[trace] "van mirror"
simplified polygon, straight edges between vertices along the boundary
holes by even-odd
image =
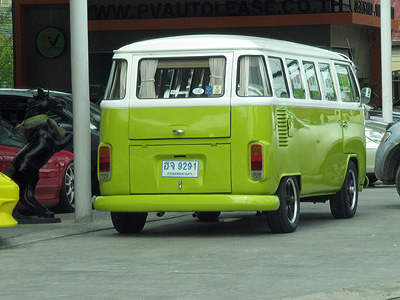
[[[362,87],[361,94],[361,102],[365,104],[369,103],[369,102],[371,98],[371,88],[369,87],[364,87],[363,89]]]

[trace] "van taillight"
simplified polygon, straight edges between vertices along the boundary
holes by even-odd
[[[109,181],[111,178],[111,146],[107,145],[103,145],[99,147],[99,160],[98,164],[99,172],[99,180],[104,181]]]
[[[255,180],[259,180],[263,178],[263,145],[258,143],[256,144],[252,144],[251,147],[251,178]]]

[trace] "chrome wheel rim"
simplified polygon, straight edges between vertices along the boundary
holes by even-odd
[[[292,224],[296,222],[298,209],[298,202],[297,200],[298,196],[297,191],[295,187],[295,183],[293,179],[291,178],[290,177],[286,183],[285,190],[286,192],[285,197],[285,201],[287,209],[287,215],[288,221]]]
[[[352,210],[354,209],[356,205],[357,195],[357,180],[354,170],[349,170],[350,181],[349,182],[347,189],[347,195],[349,202],[349,209]]]
[[[74,177],[74,170],[73,163],[69,164],[65,172],[64,182],[64,186],[67,200],[72,207],[75,207],[75,196]]]

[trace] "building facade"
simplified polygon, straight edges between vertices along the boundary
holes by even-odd
[[[358,67],[358,76],[365,82],[380,83],[380,6],[372,0],[254,0],[250,1],[230,0],[207,1],[199,0],[88,0],[89,74],[92,94],[95,99],[100,96],[107,81],[113,51],[126,44],[141,40],[164,36],[204,33],[251,35],[292,41],[338,51],[351,57]],[[69,8],[69,0],[14,0],[15,82],[16,87],[44,88],[71,91]],[[392,29],[396,30],[398,26],[397,20],[392,19]]]

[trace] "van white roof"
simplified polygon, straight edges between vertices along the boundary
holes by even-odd
[[[306,45],[280,40],[256,37],[236,35],[186,35],[184,36],[179,36],[160,38],[136,42],[122,47],[114,52],[117,53],[145,53],[152,54],[157,53],[191,51],[209,51],[232,50],[267,50],[278,53],[287,53],[308,56],[314,56],[340,60],[350,60],[343,55],[323,49]]]

